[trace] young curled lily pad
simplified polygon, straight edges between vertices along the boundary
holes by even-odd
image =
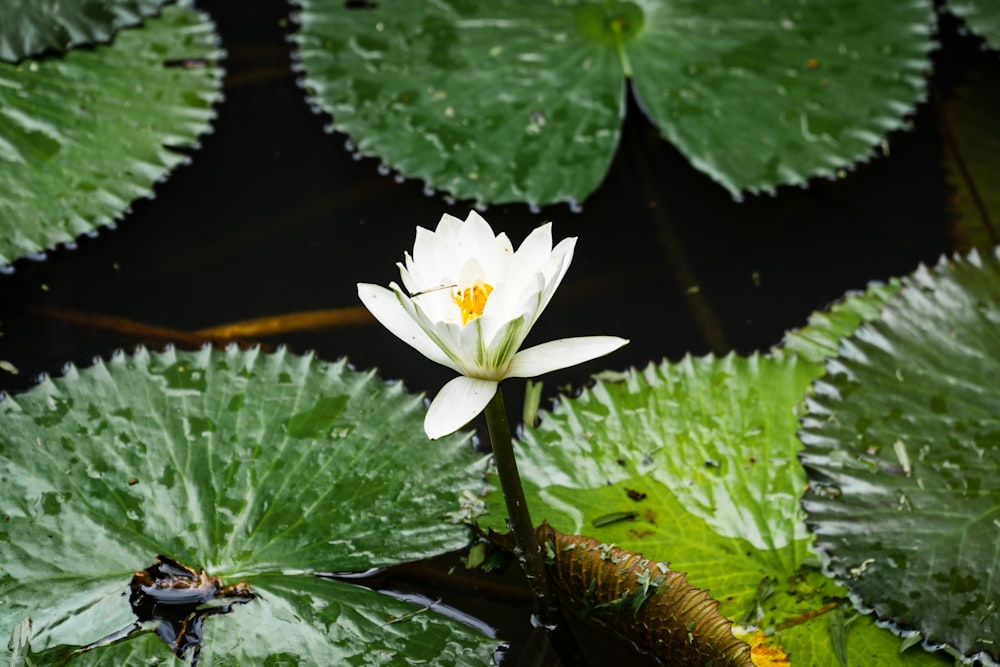
[[[578,606],[583,614],[614,628],[643,649],[677,667],[711,665],[719,667],[753,667],[749,645],[735,638],[731,631],[732,623],[718,612],[718,603],[705,591],[690,584],[683,573],[671,569],[668,563],[646,559],[641,555],[584,536],[564,534],[544,524],[539,530],[539,540],[552,556],[549,568],[554,584],[563,590]]]
[[[944,260],[931,270],[923,268],[903,280],[902,290],[886,305],[880,318],[865,324],[842,344],[840,354],[828,363],[827,374],[816,382],[801,434],[805,448],[801,457],[811,480],[803,504],[829,569],[850,589],[860,605],[903,630],[917,632],[930,644],[948,644],[968,659],[978,656],[1000,661],[1000,613],[1000,582],[995,574],[1000,549],[1000,390],[1000,257],[995,253],[980,255],[974,252],[965,259]]]
[[[283,352],[232,349],[153,353],[142,349],[45,381],[25,393],[0,400],[0,614],[0,636],[5,640],[30,617],[30,660],[49,665],[73,656],[73,664],[138,664],[200,653],[200,664],[348,664],[368,654],[394,664],[487,665],[497,642],[430,610],[405,623],[392,622],[419,609],[407,602],[325,575],[386,566],[437,555],[469,544],[469,530],[444,518],[480,481],[482,458],[476,455],[466,434],[429,442],[422,433],[423,399],[367,373]],[[155,634],[141,621],[162,621]]]

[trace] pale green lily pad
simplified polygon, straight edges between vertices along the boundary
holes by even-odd
[[[817,382],[801,436],[806,447],[801,457],[811,478],[804,502],[820,548],[830,568],[865,607],[872,608],[880,619],[920,633],[930,643],[947,643],[970,658],[978,653],[1000,661],[1000,632],[1000,581],[996,578],[997,555],[1000,551],[1000,386],[1000,257],[974,254],[968,258],[942,262],[932,270],[922,269],[903,281],[903,289],[886,306],[880,319],[866,324],[842,344],[839,356],[829,362],[827,374]]]
[[[993,49],[1000,49],[1000,3],[995,0],[950,0],[945,4],[951,12],[963,19],[971,30],[985,39],[987,44]]]
[[[201,665],[264,664],[295,658],[303,664],[360,664],[374,655],[394,664],[488,665],[496,642],[430,610],[407,622],[389,623],[420,608],[346,582],[316,578],[316,573],[358,571],[419,559],[464,547],[470,539],[467,527],[451,524],[444,516],[458,507],[460,494],[477,487],[482,461],[462,434],[431,443],[422,433],[423,399],[372,375],[281,351],[273,354],[231,348],[225,351],[136,353],[67,374],[0,402],[0,597],[0,637],[8,638],[25,616],[33,619],[32,652],[43,659],[102,639],[136,621],[126,594],[133,572],[150,567],[158,553],[217,577],[230,586],[244,581],[258,597],[206,621]],[[170,651],[158,638],[142,636],[77,657],[72,664],[137,664],[146,659],[166,660]]]
[[[826,359],[837,355],[841,338],[851,335],[861,323],[878,318],[882,307],[900,288],[899,279],[892,279],[886,283],[872,282],[864,292],[849,292],[841,299],[825,310],[813,313],[804,327],[786,332],[781,344],[770,351],[773,356],[791,353],[817,366],[817,377],[824,372],[823,364]]]
[[[118,29],[139,24],[145,18],[157,14],[166,0],[5,0],[0,6],[0,61],[17,62],[25,57],[38,55],[47,50],[64,51],[75,46],[108,42]]]
[[[214,114],[213,105],[221,99],[221,52],[211,20],[184,4],[164,8],[161,17],[148,19],[143,28],[119,31],[112,45],[75,49],[63,55],[24,60],[17,65],[0,62],[0,192],[0,268],[23,255],[37,254],[115,222],[137,198],[150,196],[153,186],[174,168],[190,160],[181,150],[195,147],[199,136],[209,130]]]
[[[833,613],[850,613],[846,590],[819,572],[799,503],[807,482],[797,456],[802,447],[796,437],[802,401],[815,374],[815,366],[792,355],[782,358],[729,356],[722,358],[687,358],[676,364],[666,362],[626,373],[621,381],[600,380],[577,397],[562,401],[517,443],[517,455],[534,521],[547,520],[560,530],[584,534],[671,564],[674,569],[687,572],[690,583],[708,590],[727,618],[759,626],[799,664],[839,667],[829,621]],[[900,654],[900,638],[875,626],[871,617],[856,617],[848,624],[843,645],[850,664],[909,665],[950,665],[938,655],[912,648]],[[504,506],[496,491],[487,496],[489,513],[482,524],[499,530],[503,528]]]
[[[901,128],[916,102],[923,98],[934,18],[927,0],[907,0],[883,6],[849,0],[804,4],[791,0],[768,3],[724,2],[595,1],[489,2],[382,0],[370,3],[335,3],[301,0],[295,43],[311,102],[333,116],[332,128],[349,135],[352,150],[382,159],[387,167],[459,197],[493,203],[524,201],[535,204],[583,200],[601,183],[619,139],[628,77],[647,115],[693,164],[735,194],[803,182],[817,175],[829,176],[869,156],[891,130]]]

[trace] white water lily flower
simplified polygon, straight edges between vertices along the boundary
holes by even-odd
[[[440,438],[459,429],[481,412],[494,395],[501,380],[508,377],[531,377],[581,363],[614,351],[629,341],[618,337],[598,336],[556,340],[519,351],[521,344],[558,287],[572,259],[576,238],[565,239],[552,249],[551,222],[535,229],[515,252],[505,234],[494,235],[492,227],[474,210],[464,221],[445,213],[434,232],[418,227],[412,256],[406,252],[404,264],[398,264],[405,291],[393,281],[388,288],[359,282],[357,291],[363,303],[382,325],[431,360],[455,370],[462,375],[446,384],[433,400],[425,419],[425,431],[430,438]]]

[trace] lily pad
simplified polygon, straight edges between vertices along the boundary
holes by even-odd
[[[64,51],[75,46],[108,42],[119,28],[140,24],[144,18],[157,14],[166,0],[78,0],[72,3],[61,0],[6,0],[0,6],[0,60],[15,63],[28,56],[34,56],[48,50]]]
[[[900,640],[890,632],[877,628],[871,618],[855,615],[838,640],[828,619],[850,613],[845,589],[820,573],[799,502],[808,481],[796,457],[802,446],[795,436],[802,402],[815,373],[815,365],[791,355],[782,358],[729,356],[722,358],[686,358],[676,364],[665,362],[625,373],[620,381],[602,380],[543,415],[538,428],[526,428],[516,451],[534,521],[547,520],[560,531],[581,534],[666,562],[720,602],[720,613],[735,621],[761,628],[771,642],[802,664],[839,667],[836,648],[842,646],[850,664],[909,665],[950,665],[938,656],[914,648],[900,654]],[[486,497],[489,515],[480,519],[485,526],[502,530],[504,514],[502,501],[495,492]]]
[[[817,382],[801,434],[805,449],[801,457],[810,477],[809,489],[803,502],[829,568],[850,589],[858,601],[883,620],[920,633],[929,644],[947,643],[969,658],[978,654],[1000,660],[995,638],[1000,637],[1000,583],[995,575],[1000,543],[1000,479],[1000,386],[1000,258],[973,253],[966,259],[943,261],[932,270],[922,269],[904,280],[900,293],[887,304],[880,319],[864,325],[843,343],[839,356],[829,362],[827,374]]]
[[[333,128],[350,136],[360,154],[376,156],[403,175],[421,179],[456,196],[490,202],[526,201],[538,204],[582,198],[598,186],[612,159],[624,110],[624,78],[615,51],[584,37],[577,28],[574,8],[554,2],[513,2],[509,0],[487,3],[401,1],[371,3],[375,9],[352,9],[343,3],[304,1],[294,19],[302,26],[294,37],[312,103],[333,115]]]
[[[280,351],[273,354],[233,349],[153,353],[142,349],[41,384],[26,393],[0,401],[0,569],[0,636],[7,638],[26,616],[32,620],[31,648],[36,656],[54,659],[131,628],[137,619],[127,595],[134,572],[148,568],[160,554],[227,586],[245,585],[254,598],[205,620],[200,664],[267,664],[282,659],[314,664],[351,664],[377,655],[394,664],[488,664],[496,642],[434,612],[415,614],[416,606],[343,581],[316,576],[328,572],[358,571],[424,558],[462,547],[469,542],[468,528],[447,522],[444,515],[458,507],[460,495],[476,486],[481,461],[466,435],[430,442],[422,434],[423,399],[365,373]],[[72,664],[131,664],[168,658],[171,649],[155,636],[137,632],[126,641],[94,649],[75,658]]]
[[[951,12],[963,19],[971,30],[985,39],[987,44],[993,49],[1000,49],[1000,4],[992,0],[950,0],[945,4]]]
[[[771,350],[771,354],[777,356],[786,353],[792,353],[817,366],[817,377],[824,372],[823,364],[826,358],[836,356],[841,339],[853,333],[862,322],[878,318],[882,307],[901,286],[897,278],[886,283],[872,282],[864,292],[852,291],[825,310],[813,313],[804,327],[787,332],[780,345]]]
[[[119,31],[113,44],[89,49],[74,49],[64,55],[24,60],[18,64],[0,63],[0,165],[0,188],[5,194],[0,201],[0,268],[21,256],[36,254],[115,222],[135,199],[151,195],[153,185],[190,158],[182,151],[197,145],[198,136],[208,131],[214,115],[213,104],[221,99],[221,52],[211,20],[184,3],[164,8],[161,17],[148,19],[143,28]]]
[[[792,0],[767,3],[636,0],[519,2],[515,0],[489,2],[384,0],[364,4],[298,0],[298,56],[311,103],[334,116],[331,128],[349,135],[352,151],[382,159],[386,167],[459,197],[491,203],[581,201],[600,184],[618,144],[628,78],[646,114],[693,164],[735,194],[803,182],[817,175],[832,175],[869,155],[923,98],[934,18],[927,0],[908,0],[883,6],[849,0],[805,4]]]
[[[843,1],[804,3],[793,0],[767,3],[678,1],[667,4],[649,0],[642,3],[646,16],[645,31],[628,48],[636,96],[666,137],[696,166],[732,192],[770,190],[777,185],[800,184],[815,176],[835,176],[838,171],[868,158],[891,131],[903,128],[916,103],[924,98],[935,21],[929,1],[911,0],[882,4]]]

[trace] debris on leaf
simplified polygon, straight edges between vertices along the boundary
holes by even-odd
[[[193,649],[192,666],[197,664],[201,648],[204,621],[207,617],[230,612],[234,604],[245,604],[256,597],[245,582],[224,586],[217,576],[209,576],[204,569],[196,571],[160,554],[156,563],[134,575],[131,582],[130,604],[140,623],[159,621],[155,628],[156,634],[168,645],[175,656],[182,657],[189,649]]]

